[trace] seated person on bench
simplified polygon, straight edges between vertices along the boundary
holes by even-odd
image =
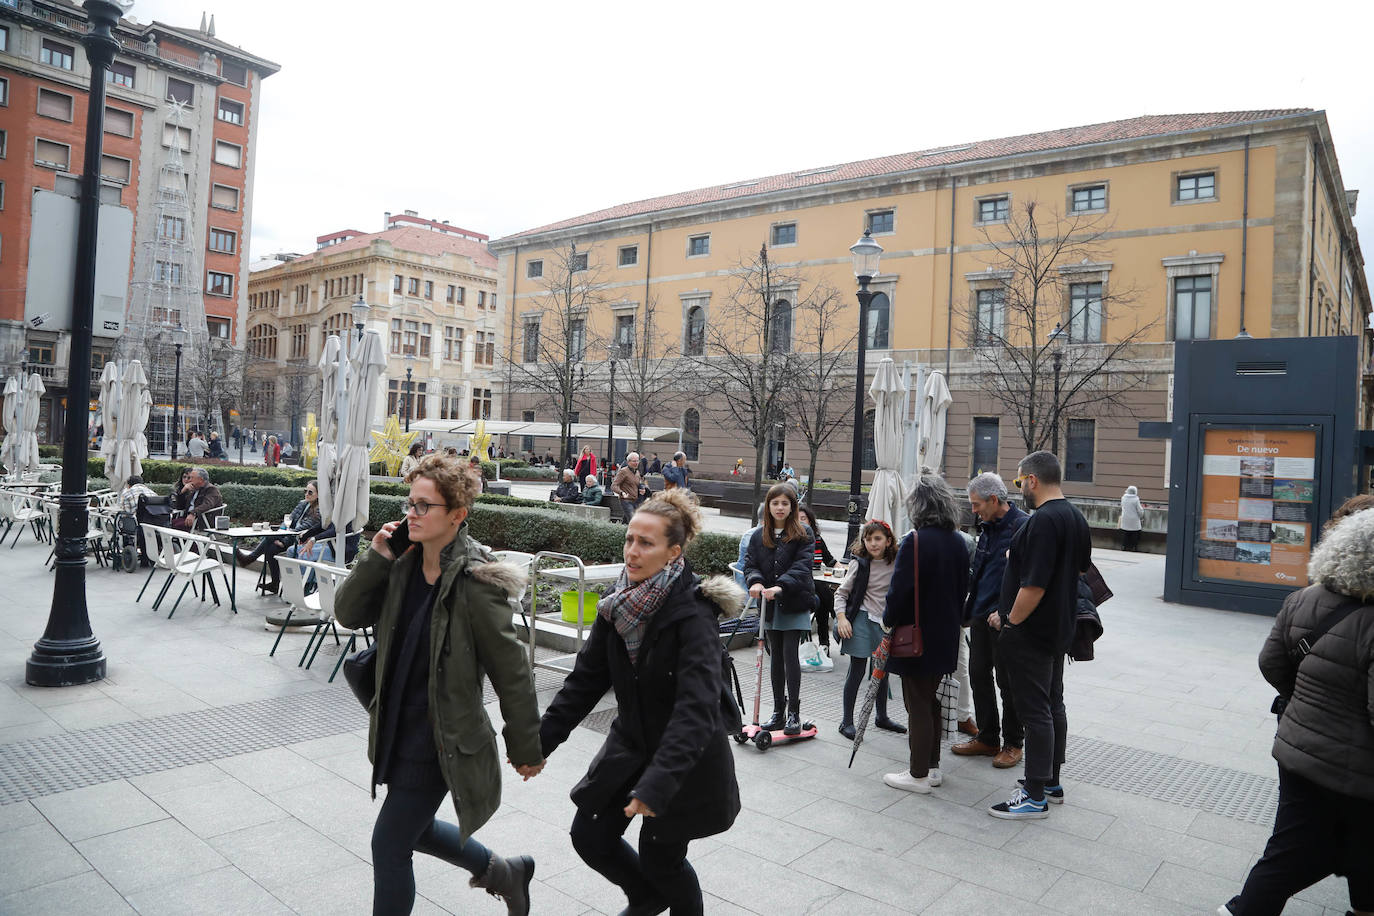
[[[570,468],[562,470],[562,481],[549,498],[554,502],[576,504],[582,502],[582,497],[576,482],[574,471]]]

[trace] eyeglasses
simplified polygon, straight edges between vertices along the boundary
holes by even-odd
[[[407,499],[405,503],[406,513],[412,513],[418,517],[423,517],[427,515],[431,508],[448,509],[447,505],[443,503],[433,503],[425,501],[419,501]]]
[[[1013,481],[1014,486],[1018,489],[1022,488],[1023,481],[1035,475],[1031,474],[1019,474]]]

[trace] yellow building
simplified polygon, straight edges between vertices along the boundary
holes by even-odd
[[[371,307],[367,325],[382,334],[388,358],[374,415],[394,414],[415,419],[459,420],[490,415],[501,386],[496,360],[496,339],[501,326],[497,307],[495,259],[486,248],[487,236],[406,213],[386,216],[384,230],[370,234],[347,229],[317,238],[317,250],[252,272],[246,338],[247,377],[239,425],[273,433],[290,431],[295,443],[306,412],[318,409],[320,382],[317,367],[325,337],[352,329],[350,306],[361,296]],[[412,371],[407,399],[407,367]]]
[[[847,304],[839,320],[851,336],[859,320],[848,248],[866,228],[884,248],[872,309],[867,364],[870,375],[881,356],[946,372],[953,397],[943,469],[955,481],[982,468],[1010,474],[1026,450],[1015,413],[988,391],[989,349],[974,349],[979,334],[1005,332],[1010,344],[1027,344],[1028,328],[1013,333],[1019,275],[1008,263],[1032,202],[1042,235],[1069,240],[1057,257],[1048,258],[1035,323],[1038,385],[1050,385],[1047,333],[1062,323],[1066,366],[1122,346],[1095,383],[1127,389],[1105,410],[1081,401],[1058,418],[1072,495],[1115,496],[1134,483],[1146,499],[1164,499],[1165,446],[1137,436],[1137,421],[1165,419],[1175,339],[1355,334],[1361,336],[1361,366],[1370,366],[1369,293],[1352,219],[1357,192],[1345,189],[1324,113],[1302,109],[1152,116],[896,155],[750,180],[616,206],[493,241],[513,370],[502,419],[558,420],[547,399],[521,383],[521,363],[539,361],[528,345],[529,325],[549,322],[551,295],[544,268],[563,265],[575,250],[582,281],[597,287],[582,330],[590,339],[619,340],[652,302],[667,358],[688,360],[711,323],[731,320],[739,267],[768,245],[770,261],[801,282],[773,291],[778,298],[807,295],[797,285],[839,290]],[[669,386],[654,424],[680,426],[697,470],[724,475],[740,456],[751,464],[741,433],[721,418],[722,390],[698,382]],[[805,461],[795,416],[787,416],[769,452],[801,469]],[[841,433],[827,449],[817,476],[847,480],[851,434]],[[604,349],[584,354],[587,406],[605,404]],[[1370,426],[1370,399],[1366,390],[1360,419]]]

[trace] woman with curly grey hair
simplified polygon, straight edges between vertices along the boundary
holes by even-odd
[[[1314,550],[1308,567],[1312,585],[1288,596],[1258,659],[1262,675],[1287,701],[1281,712],[1272,752],[1279,766],[1279,799],[1274,828],[1263,855],[1250,872],[1241,894],[1217,910],[1223,916],[1278,916],[1292,895],[1335,873],[1347,877],[1351,908],[1357,914],[1374,913],[1374,833],[1369,828],[1374,819],[1374,612],[1374,510],[1367,509],[1346,517],[1329,530]]]

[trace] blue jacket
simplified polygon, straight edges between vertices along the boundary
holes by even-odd
[[[985,620],[990,613],[997,610],[1008,552],[1013,537],[1030,517],[1015,505],[1010,503],[1008,511],[1000,520],[981,524],[971,573],[969,594],[964,607],[964,626],[977,619]]]

